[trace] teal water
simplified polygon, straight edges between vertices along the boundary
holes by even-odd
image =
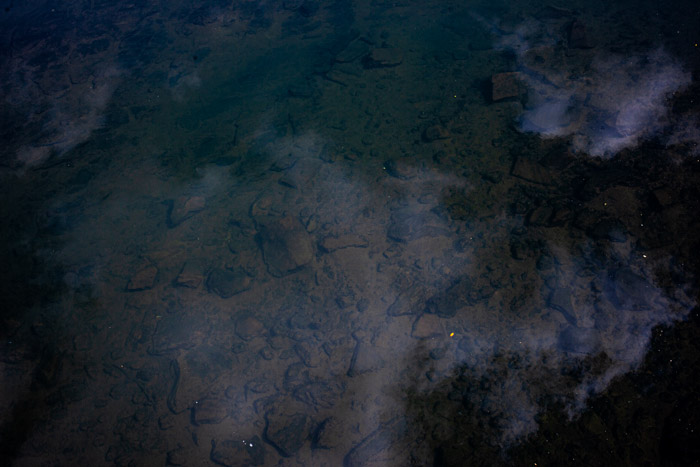
[[[698,461],[698,221],[700,162],[697,79],[700,63],[699,8],[690,2],[545,4],[520,2],[322,2],[316,1],[191,2],[4,2],[0,24],[2,102],[0,315],[2,320],[0,426],[3,465],[370,465],[696,465]]]

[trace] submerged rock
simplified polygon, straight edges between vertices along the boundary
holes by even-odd
[[[240,270],[233,271],[225,269],[215,269],[208,276],[206,285],[209,291],[218,295],[222,298],[229,298],[250,288],[250,279],[244,271]]]
[[[438,316],[433,314],[423,314],[414,322],[412,330],[411,336],[418,339],[428,339],[437,338],[442,336],[444,337],[446,333]]]
[[[345,234],[347,235],[335,236],[331,235],[324,237],[319,246],[323,251],[328,253],[347,248],[365,248],[369,246],[369,243],[366,238],[360,235],[350,234]]]
[[[400,65],[402,62],[402,55],[400,50],[395,48],[376,48],[362,59],[363,66],[367,69],[377,68],[394,67]]]
[[[210,455],[211,460],[217,464],[229,467],[236,467],[264,465],[265,461],[265,451],[263,443],[259,437],[256,435],[251,437],[242,439],[227,439],[219,441],[216,438],[211,441],[212,447]]]
[[[494,74],[491,79],[492,87],[492,101],[495,102],[509,98],[518,97],[521,92],[519,72],[509,72],[507,73],[502,73]]]
[[[235,330],[236,328],[236,334],[242,339],[247,341],[257,337],[263,336],[266,332],[266,330],[262,322],[251,316],[247,316],[239,319],[236,323]]]
[[[217,424],[222,422],[227,416],[227,402],[217,399],[203,399],[196,402],[192,410],[192,423],[198,426],[204,424]]]
[[[182,269],[176,278],[174,284],[178,287],[183,287],[196,289],[201,285],[203,278],[199,265],[192,262],[188,262],[184,264]]]
[[[357,342],[347,374],[349,377],[353,377],[380,369],[384,367],[385,363],[377,351],[370,346],[361,342]]]
[[[142,269],[132,276],[127,285],[127,291],[133,292],[134,291],[141,291],[151,289],[154,285],[158,273],[158,269],[155,266],[151,265]]]
[[[373,459],[382,458],[391,459],[395,457],[396,449],[400,446],[407,435],[408,427],[405,417],[397,417],[387,422],[382,424],[348,452],[344,458],[343,465],[349,467],[362,466],[370,464]]]
[[[175,200],[170,200],[167,218],[167,224],[169,228],[174,228],[180,224],[205,208],[205,198],[200,196],[195,196],[191,197],[181,197]]]
[[[266,425],[264,433],[265,439],[277,449],[280,454],[285,457],[291,457],[300,449],[309,437],[309,419],[306,414],[298,413],[292,415],[269,413],[266,416]]]
[[[437,140],[441,140],[450,138],[450,134],[447,129],[439,125],[433,125],[426,128],[423,133],[423,137],[424,141],[428,142],[432,142]]]
[[[293,273],[312,261],[314,252],[310,236],[300,222],[292,216],[288,216],[260,227],[259,237],[264,261],[270,273],[277,278]]]

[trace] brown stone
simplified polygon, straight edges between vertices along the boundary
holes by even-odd
[[[417,171],[414,165],[415,161],[407,159],[390,159],[385,162],[384,167],[388,175],[403,180],[409,180],[413,178],[417,175]]]
[[[313,258],[314,252],[310,237],[301,223],[295,218],[288,216],[260,227],[261,244],[264,260],[270,273],[274,276],[279,277],[287,275],[297,270],[310,262]]]
[[[355,348],[347,375],[351,377],[378,370],[384,367],[385,363],[384,361],[374,348],[367,344],[361,342],[357,342]]]
[[[354,247],[355,248],[364,248],[368,247],[368,240],[359,235],[349,234],[338,236],[326,236],[321,242],[320,246],[322,250],[329,253],[337,250]]]
[[[207,279],[207,287],[209,291],[218,295],[223,298],[229,298],[237,294],[245,291],[249,289],[251,285],[251,280],[243,269],[238,268],[234,270],[222,269],[215,269],[211,271]]]
[[[210,424],[217,424],[222,422],[227,415],[227,408],[229,404],[225,401],[217,399],[203,399],[195,402],[193,409],[192,421],[195,425]]]
[[[155,283],[156,277],[159,270],[154,266],[148,266],[139,271],[133,276],[131,278],[127,286],[127,291],[139,291],[151,289]]]
[[[177,277],[175,281],[175,285],[181,287],[194,288],[198,288],[201,284],[204,278],[201,270],[194,265],[190,263],[186,263],[180,273]]]
[[[423,139],[428,142],[436,141],[437,140],[448,139],[450,136],[449,132],[443,127],[438,125],[434,125],[425,129],[423,135]]]
[[[236,325],[236,332],[238,336],[245,340],[250,340],[256,337],[264,336],[265,332],[265,329],[263,324],[258,320],[252,316],[248,316],[239,320]]]
[[[492,75],[492,101],[496,102],[508,98],[518,97],[521,91],[520,84],[520,75],[516,72],[509,72],[507,73],[500,73]]]
[[[172,228],[177,226],[205,208],[205,198],[200,196],[186,197],[183,196],[171,202],[170,208],[168,214],[167,223],[168,227]]]
[[[228,467],[253,466],[265,465],[265,451],[264,444],[258,435],[250,436],[241,435],[237,433],[236,439],[212,439],[211,446],[210,459],[216,464]]]
[[[376,48],[369,54],[364,57],[363,62],[365,68],[373,68],[392,67],[397,66],[402,63],[402,55],[400,49],[390,48]]]
[[[431,314],[422,314],[414,323],[411,336],[420,339],[428,339],[440,337],[445,335],[445,333],[441,320],[437,315]]]
[[[268,443],[275,447],[282,457],[291,457],[301,448],[309,437],[310,433],[311,422],[308,416],[304,413],[286,414],[279,414],[270,412],[265,415],[266,423],[264,432],[264,436]]]

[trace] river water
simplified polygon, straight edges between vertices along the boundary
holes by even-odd
[[[698,402],[700,230],[700,104],[698,94],[700,8],[692,2],[596,2],[322,1],[307,0],[186,2],[29,1],[24,4],[3,0],[0,16],[1,151],[0,430],[3,465],[32,466],[258,465],[351,466],[460,465],[698,465]]]

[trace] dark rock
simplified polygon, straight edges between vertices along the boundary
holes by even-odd
[[[310,0],[305,0],[297,10],[300,15],[306,18],[309,18],[315,15],[319,9],[319,5],[317,2]]]
[[[167,224],[169,228],[174,228],[180,224],[205,208],[205,198],[200,196],[185,197],[183,196],[175,200],[171,200],[168,202],[169,206],[167,217]]]
[[[379,68],[394,67],[400,65],[402,62],[402,55],[400,49],[390,48],[378,48],[375,49],[367,55],[363,57],[362,62],[364,68],[368,69]]]
[[[450,136],[449,132],[443,127],[438,125],[434,125],[425,129],[423,133],[423,139],[427,142],[432,142],[438,140],[448,139]]]
[[[490,171],[486,172],[483,172],[480,174],[482,179],[491,183],[499,183],[502,181],[503,177],[503,173],[499,171]]]
[[[264,433],[265,440],[272,444],[283,457],[292,457],[303,445],[309,437],[310,421],[306,414],[297,413],[292,415],[278,414],[269,411],[265,416],[266,422]]]
[[[427,301],[426,308],[427,312],[443,318],[450,318],[455,316],[458,310],[473,305],[479,297],[478,293],[475,289],[471,280],[466,276],[458,279],[446,290],[434,296]]]
[[[193,334],[201,330],[202,323],[199,320],[195,321],[189,320],[181,314],[172,314],[170,315],[164,315],[158,320],[155,332],[152,341],[154,347],[148,351],[158,355],[172,351],[182,349],[188,349],[194,347],[197,343],[193,338]]]
[[[212,439],[212,447],[210,457],[214,463],[228,467],[240,467],[264,465],[265,461],[265,451],[263,443],[259,437],[256,435],[251,437],[242,439],[228,439],[220,441]]]
[[[335,61],[339,63],[349,63],[354,61],[368,54],[369,50],[369,45],[364,40],[356,39],[348,44],[348,46],[335,56]]]
[[[384,167],[386,171],[390,176],[403,180],[409,180],[413,178],[417,175],[416,170],[413,164],[407,160],[403,160],[391,159],[384,162]]]
[[[517,157],[511,170],[511,175],[525,180],[531,182],[544,185],[552,185],[555,183],[555,179],[552,173],[543,166],[524,157]]]
[[[530,254],[530,248],[527,242],[519,239],[511,241],[510,246],[511,258],[521,261],[527,259]]]
[[[209,275],[207,279],[207,287],[209,291],[218,295],[223,298],[229,298],[250,288],[250,279],[244,271],[239,269],[233,271],[226,269],[214,269]]]
[[[673,204],[676,200],[677,196],[677,192],[667,187],[663,187],[657,189],[652,192],[652,199],[658,206],[663,207],[667,207]]]
[[[329,417],[320,423],[312,437],[312,447],[316,449],[332,449],[340,446],[347,436],[347,428],[340,419],[333,417]]]
[[[174,417],[170,414],[169,413],[159,417],[158,421],[158,425],[161,430],[168,430],[175,427],[175,421]]]
[[[154,266],[150,265],[142,269],[132,276],[127,285],[127,291],[133,292],[134,291],[141,291],[150,289],[154,286],[158,272],[158,269]]]
[[[204,278],[201,269],[193,263],[189,262],[185,264],[175,280],[175,285],[179,287],[183,287],[196,289],[200,286]]]
[[[570,24],[568,30],[568,47],[573,48],[586,49],[595,47],[594,45],[588,36],[585,24],[577,19]]]
[[[516,72],[510,72],[508,73],[502,73],[494,74],[491,79],[492,87],[492,101],[495,102],[509,98],[517,97],[521,94],[520,79],[520,75]]]
[[[314,252],[311,240],[302,224],[295,218],[288,216],[260,227],[260,242],[264,260],[270,273],[276,277],[281,277],[294,272],[312,261]]]
[[[527,221],[528,225],[533,226],[550,226],[550,219],[552,218],[554,210],[548,206],[542,206],[535,209],[528,214]]]
[[[166,465],[178,466],[187,465],[188,458],[187,457],[187,453],[185,449],[180,445],[178,448],[168,451],[166,457]]]

